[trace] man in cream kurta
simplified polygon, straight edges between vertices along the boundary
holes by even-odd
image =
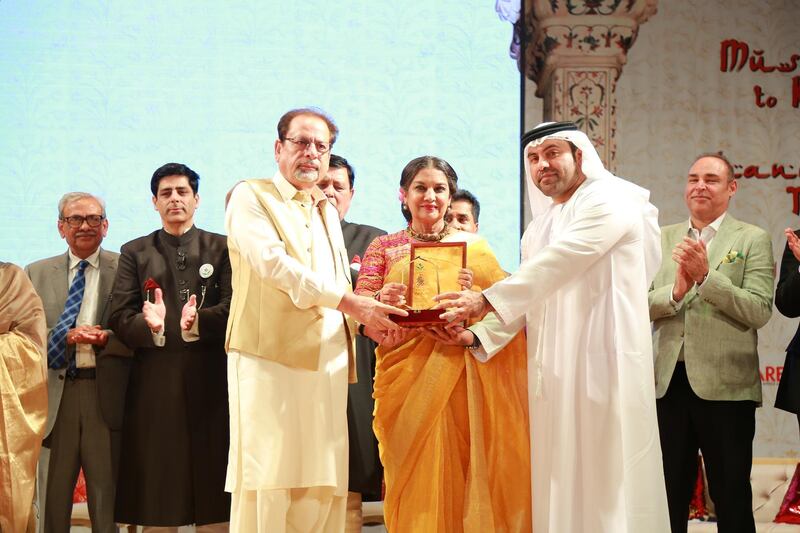
[[[449,310],[441,316],[456,321],[493,310],[486,321],[457,331],[463,343],[479,347],[475,355],[481,360],[496,353],[508,337],[498,333],[498,322],[513,331],[527,325],[532,464],[533,528],[537,533],[656,533],[670,531],[656,417],[647,290],[660,262],[657,210],[648,202],[648,192],[607,172],[587,137],[572,123],[543,124],[523,137],[533,218],[523,238],[523,260],[518,271],[480,294],[470,291],[440,295],[441,305]]]
[[[279,120],[275,154],[279,169],[272,179],[249,180],[238,184],[232,191],[226,213],[234,292],[227,335],[231,438],[226,490],[232,493],[231,530],[269,532],[297,531],[334,532],[343,531],[347,490],[347,442],[346,409],[348,376],[353,379],[353,328],[344,313],[383,329],[393,327],[386,314],[395,308],[352,294],[348,263],[337,212],[314,183],[327,172],[330,150],[338,131],[330,118],[317,109],[300,109],[288,112]]]

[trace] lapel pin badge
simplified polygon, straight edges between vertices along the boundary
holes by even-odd
[[[206,279],[210,278],[214,271],[214,269],[212,265],[208,263],[206,263],[199,267],[199,274],[201,278]]]

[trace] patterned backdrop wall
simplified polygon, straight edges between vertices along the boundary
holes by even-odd
[[[149,179],[154,169],[168,161],[184,162],[201,174],[198,226],[222,232],[224,194],[240,179],[274,174],[273,145],[277,120],[289,107],[320,105],[337,120],[341,133],[334,151],[348,158],[357,169],[356,194],[349,219],[395,231],[404,225],[397,198],[400,171],[408,160],[425,153],[445,157],[459,173],[461,185],[473,191],[482,201],[482,230],[508,271],[518,264],[518,191],[519,73],[507,58],[508,26],[497,17],[492,5],[481,0],[424,2],[354,1],[261,2],[156,1],[128,2],[2,0],[0,8],[0,173],[5,192],[0,201],[0,260],[24,264],[65,250],[56,230],[57,201],[65,191],[86,190],[106,199],[110,224],[106,247],[113,250],[132,238],[152,231],[160,224],[150,202]]]
[[[650,189],[654,203],[659,207],[661,224],[670,224],[689,218],[682,194],[688,168],[696,154],[721,150],[737,165],[738,191],[729,209],[736,218],[765,228],[772,234],[775,259],[778,268],[785,244],[784,227],[800,228],[800,220],[787,187],[800,187],[800,41],[797,30],[800,19],[800,4],[795,0],[695,0],[663,1],[658,2],[658,13],[642,27],[617,86],[617,171]],[[797,418],[772,407],[787,345],[797,327],[797,320],[786,319],[775,309],[771,321],[759,331],[759,353],[765,406],[757,411],[757,431],[754,452],[756,456],[800,456]],[[738,43],[745,43],[749,49],[742,70],[738,70],[745,53]],[[759,66],[760,56],[766,69],[784,63],[784,67],[765,72]],[[732,46],[739,49],[735,69],[732,63]],[[766,97],[775,97],[774,107],[767,106]],[[759,90],[765,96],[757,100]]]
[[[615,113],[612,131],[616,150],[613,165],[616,173],[650,189],[652,202],[659,208],[662,226],[689,218],[683,195],[688,169],[694,158],[701,153],[721,150],[735,163],[739,189],[729,209],[739,219],[765,228],[772,236],[777,269],[785,246],[784,227],[800,228],[800,41],[796,29],[800,18],[800,3],[795,0],[633,0],[624,3],[614,0],[568,2],[529,0],[527,6],[536,3],[538,8],[576,9],[591,5],[593,17],[579,16],[569,22],[576,27],[572,49],[545,47],[554,65],[589,70],[605,56],[617,55],[622,72],[610,94],[614,103],[601,111]],[[797,328],[797,320],[786,319],[775,309],[769,323],[759,331],[759,348],[764,404],[757,412],[755,456],[800,456],[797,418],[773,407],[786,347]],[[595,37],[604,35],[608,24],[630,23],[631,7],[651,14],[640,26],[635,40],[622,46]],[[525,92],[525,126],[534,127],[548,111],[548,100],[536,97],[547,89],[527,80]],[[605,44],[587,52],[582,60],[577,53],[577,41]],[[537,32],[553,33],[547,26]]]

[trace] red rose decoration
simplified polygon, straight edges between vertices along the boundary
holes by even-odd
[[[145,300],[149,303],[151,300],[151,292],[155,289],[160,289],[159,284],[150,276],[145,282],[143,287],[145,294]]]
[[[773,522],[779,523],[800,524],[800,463],[796,468],[788,489],[779,510]]]
[[[689,513],[688,519],[697,519],[704,520],[707,518],[708,514],[705,503],[704,479],[702,461],[701,457],[698,454],[697,461],[697,475],[690,502]]]
[[[73,503],[80,503],[87,502],[87,494],[85,478],[83,470],[81,469],[78,476],[76,485],[73,494]]]

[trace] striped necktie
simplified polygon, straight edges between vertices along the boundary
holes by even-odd
[[[67,365],[66,351],[66,338],[68,330],[74,326],[82,304],[85,286],[85,271],[89,261],[83,260],[79,263],[77,272],[68,291],[65,307],[50,335],[48,343],[48,366],[52,369],[60,369]],[[74,368],[74,358],[70,363],[70,369]]]

